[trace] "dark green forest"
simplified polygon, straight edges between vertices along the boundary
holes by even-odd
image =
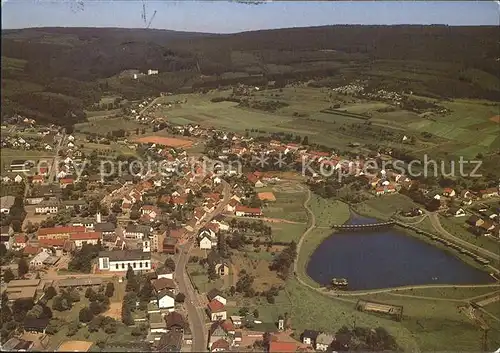
[[[368,80],[372,89],[410,90],[419,95],[443,98],[480,98],[500,101],[500,82],[498,69],[499,47],[497,41],[500,31],[497,27],[407,26],[334,26],[267,30],[224,35],[141,29],[91,28],[38,28],[2,31],[2,117],[18,113],[34,118],[41,122],[52,122],[69,125],[85,119],[84,109],[97,102],[103,95],[118,94],[131,101],[162,92],[190,92],[242,83],[264,85],[273,80],[277,86],[296,81],[315,79],[317,85],[334,87],[356,79]],[[159,69],[160,75],[137,80],[123,73],[127,70],[139,70],[143,73],[149,69]]]

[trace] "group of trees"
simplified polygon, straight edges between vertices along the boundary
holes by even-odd
[[[92,261],[97,258],[98,254],[101,249],[100,243],[96,245],[88,244],[84,244],[80,250],[78,250],[73,254],[72,258],[68,264],[68,270],[78,272],[90,273],[92,268]]]
[[[278,254],[275,257],[269,267],[271,271],[272,270],[277,272],[281,278],[286,279],[289,275],[293,264],[297,256],[297,244],[293,241]]]

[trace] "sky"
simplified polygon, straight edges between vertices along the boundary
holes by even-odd
[[[225,1],[196,1],[182,0],[178,1],[130,0],[123,1],[113,0],[2,0],[2,29],[34,27],[105,27],[144,28],[155,11],[157,15],[153,18],[150,28],[200,32],[229,33],[263,29],[343,24],[389,25],[394,24],[436,24],[459,25],[500,25],[500,1],[349,1],[343,2],[331,1],[327,2],[305,1],[273,1],[255,5],[251,5]],[[142,18],[143,3],[145,4],[147,21]],[[77,3],[83,1],[83,6]]]

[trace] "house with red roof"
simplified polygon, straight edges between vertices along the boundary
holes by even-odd
[[[443,196],[448,197],[454,197],[456,194],[455,190],[451,188],[444,188],[443,192]]]
[[[259,208],[252,208],[241,205],[237,205],[235,208],[235,212],[236,216],[254,217],[258,217],[262,216],[262,210]]]
[[[32,182],[34,184],[43,184],[44,182],[44,177],[41,175],[35,175],[34,177],[33,175]]]
[[[494,188],[489,188],[484,190],[480,190],[479,193],[480,198],[484,198],[482,199],[499,196],[499,192],[498,188],[492,187]]]
[[[37,232],[37,236],[38,240],[45,239],[69,239],[71,234],[76,233],[82,233],[86,231],[86,228],[83,226],[70,226],[68,227],[60,227],[44,228],[40,228]]]
[[[19,235],[14,235],[12,238],[12,243],[11,247],[12,249],[17,251],[23,249],[27,246],[28,242],[28,239],[26,235],[24,234],[17,234]]]
[[[239,201],[235,199],[231,199],[229,203],[226,206],[226,211],[233,213],[235,212],[237,204],[238,205],[239,205]]]
[[[264,185],[260,178],[260,173],[256,172],[252,173],[247,174],[247,178],[251,185],[252,184],[254,187],[259,188],[264,186]]]
[[[74,179],[72,178],[61,178],[59,181],[61,188],[65,188],[66,186],[71,185],[74,183]]]
[[[216,299],[214,299],[208,303],[208,311],[212,322],[222,320],[226,320],[227,316],[227,314],[225,306],[221,302]]]
[[[28,256],[33,256],[37,254],[40,250],[40,247],[27,244],[23,249],[23,255]]]
[[[101,232],[83,232],[81,233],[74,233],[70,235],[70,240],[74,242],[76,247],[79,248],[83,246],[84,244],[88,244],[97,245],[102,236]]]
[[[289,342],[271,341],[269,345],[269,353],[287,353],[296,352],[299,347],[299,343]]]

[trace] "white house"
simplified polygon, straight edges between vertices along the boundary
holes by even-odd
[[[129,224],[126,228],[123,234],[124,234],[125,238],[134,239],[139,239],[137,240],[143,239],[146,237],[148,237],[151,231],[151,227],[150,226],[131,224]]]
[[[215,299],[208,304],[208,310],[210,317],[211,321],[213,322],[221,320],[226,320],[227,316],[226,310],[224,304]]]
[[[1,196],[0,203],[1,207],[0,212],[3,214],[8,214],[10,213],[10,209],[14,203],[15,199],[15,197],[13,196],[3,196],[2,198]]]
[[[330,346],[334,340],[334,339],[333,335],[325,333],[321,333],[317,336],[316,341],[316,345],[315,349],[318,351],[326,351]]]
[[[213,243],[215,239],[215,244],[211,244],[213,245],[217,245],[216,238],[217,240],[217,237],[214,231],[208,228],[205,228],[201,229],[198,235],[198,239],[200,239],[205,236],[212,240]]]
[[[83,246],[84,244],[88,244],[97,245],[99,241],[101,238],[101,233],[99,232],[85,232],[83,233],[75,233],[70,235],[70,240],[74,242],[76,247],[79,248]]]
[[[42,202],[35,206],[35,214],[55,214],[59,211],[59,206],[57,202],[52,201],[48,201],[46,202]]]
[[[42,266],[43,266],[43,262],[48,259],[51,255],[47,252],[46,251],[42,251],[36,255],[30,262],[30,266],[34,268],[38,268]]]
[[[228,304],[227,303],[227,300],[218,289],[214,288],[215,289],[210,290],[207,295],[208,300],[211,301],[215,299],[224,305]]]
[[[203,249],[208,250],[212,249],[212,241],[208,236],[204,236],[200,239],[199,244],[200,249]]]
[[[160,279],[164,278],[169,279],[173,279],[173,271],[166,267],[163,267],[163,268],[156,270],[157,278]]]
[[[175,298],[174,294],[170,291],[168,290],[164,290],[160,292],[159,292],[157,296],[158,300],[158,307],[161,309],[168,309],[168,311],[174,311],[175,305]]]
[[[14,177],[14,182],[19,183],[20,183],[24,180],[23,179],[20,175],[16,175],[16,177]]]
[[[128,270],[128,266],[130,265],[134,271],[151,271],[151,254],[148,250],[150,249],[146,247],[141,250],[130,250],[108,251],[103,251],[99,253],[99,270],[117,272],[123,272]]]
[[[154,69],[148,69],[148,70],[147,74],[150,75],[158,75],[159,71]]]

